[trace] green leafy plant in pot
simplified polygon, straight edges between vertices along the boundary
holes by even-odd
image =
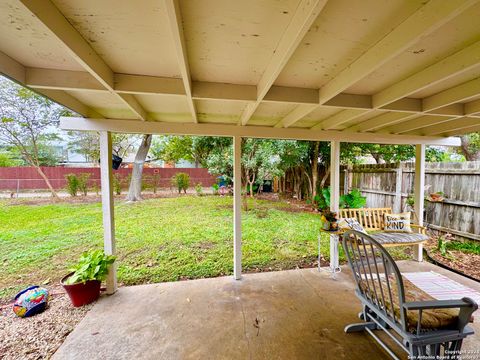
[[[99,298],[101,281],[105,280],[109,270],[109,266],[114,263],[115,257],[111,255],[106,255],[102,250],[96,250],[83,253],[78,262],[74,267],[69,270],[72,271],[61,280],[62,287],[63,286],[70,298],[74,307],[82,306],[90,303]]]

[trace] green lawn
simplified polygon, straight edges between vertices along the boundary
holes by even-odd
[[[217,276],[233,273],[232,197],[212,197],[183,196],[178,198],[162,198],[146,200],[140,203],[128,204],[119,199],[115,206],[119,282],[125,285]],[[6,202],[0,202],[0,298],[10,296],[26,285],[46,282],[55,283],[65,274],[67,269],[84,250],[102,246],[101,203],[78,204],[64,203],[45,205],[10,205]],[[314,261],[317,254],[317,237],[319,225],[319,216],[313,213],[288,211],[289,205],[283,202],[271,202],[258,200],[252,210],[243,214],[243,267],[254,272],[256,268],[286,269]],[[328,255],[328,243],[325,238],[323,253]]]

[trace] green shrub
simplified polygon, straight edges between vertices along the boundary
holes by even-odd
[[[202,196],[203,194],[203,189],[202,184],[198,183],[195,185],[195,189],[197,196]]]
[[[77,195],[79,188],[79,179],[76,174],[70,173],[72,174],[67,174],[66,173],[65,178],[67,182],[66,187],[68,193],[73,197],[77,196]]]
[[[121,195],[122,185],[122,180],[119,174],[114,174],[112,181],[113,183],[113,190],[116,195]]]
[[[172,177],[171,182],[172,180],[172,185],[176,187],[177,188],[179,193],[183,190],[185,194],[190,184],[190,178],[188,174],[184,173],[177,173]]]
[[[88,188],[88,181],[91,175],[90,173],[81,173],[78,177],[78,190],[85,196],[87,196]]]
[[[220,194],[219,193],[219,185],[216,183],[212,185],[213,194],[216,195]]]
[[[93,182],[92,189],[93,193],[94,191],[97,197],[98,196],[100,191],[100,188],[97,182]]]

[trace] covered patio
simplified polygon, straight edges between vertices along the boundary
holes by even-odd
[[[359,308],[347,270],[335,282],[315,270],[306,270],[242,276],[241,189],[241,137],[329,141],[331,145],[331,210],[339,211],[340,181],[340,147],[342,142],[416,145],[415,189],[415,212],[422,226],[426,145],[460,146],[460,139],[456,136],[480,130],[480,32],[477,24],[480,7],[479,0],[351,1],[301,0],[269,1],[145,1],[139,2],[52,0],[4,0],[0,2],[0,73],[73,110],[80,116],[62,118],[60,127],[65,130],[96,131],[100,133],[103,217],[105,253],[115,254],[115,219],[113,210],[111,133],[123,133],[228,136],[234,138],[234,191],[233,278],[216,279],[128,288],[100,301],[60,350],[56,358],[98,358],[115,352],[121,359],[134,350],[152,358],[202,358],[213,354],[215,358],[314,358],[323,353],[325,358],[381,357],[385,355],[365,335],[343,335],[343,325],[354,320]],[[408,271],[433,268],[422,262],[422,246],[417,245],[413,256],[421,263],[402,263]],[[106,284],[109,295],[117,292],[116,273],[113,267]],[[96,346],[82,347],[87,336]],[[467,340],[468,347],[478,345],[475,338]]]
[[[387,354],[372,338],[361,333],[345,334],[343,330],[346,324],[357,322],[360,303],[354,295],[354,286],[348,268],[344,266],[341,272],[334,281],[327,272],[320,272],[316,269],[304,269],[243,275],[241,282],[226,277],[120,288],[114,296],[102,298],[70,335],[52,359],[126,359],[140,356],[146,359],[364,359],[379,359],[388,358]],[[399,264],[401,270],[407,272],[420,272],[435,271],[480,292],[478,283],[430,264],[403,260]],[[466,339],[462,350],[474,358],[478,355],[480,339],[477,335]],[[476,331],[480,331],[480,324],[472,324]],[[406,357],[399,351],[400,358]]]

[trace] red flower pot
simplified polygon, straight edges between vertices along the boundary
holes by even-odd
[[[91,280],[84,283],[80,283],[69,285],[65,284],[66,279],[74,273],[72,273],[65,276],[61,281],[62,286],[66,291],[69,296],[74,307],[79,307],[90,303],[98,299],[100,294],[100,290],[101,282],[97,280]]]

